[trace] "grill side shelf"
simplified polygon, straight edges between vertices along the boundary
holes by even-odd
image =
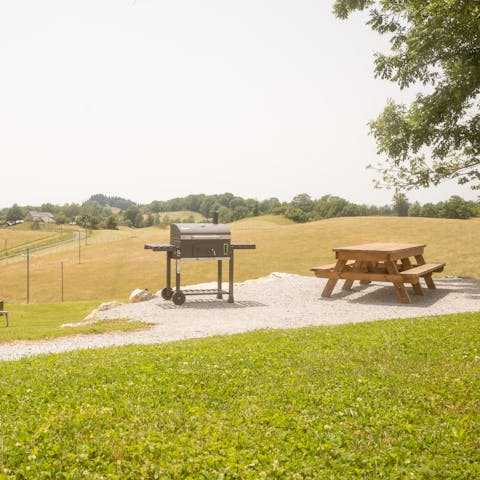
[[[248,244],[232,243],[231,245],[231,249],[234,250],[239,250],[256,249],[256,245],[254,244]]]
[[[144,249],[150,249],[154,251],[169,251],[173,252],[178,248],[173,245],[169,244],[144,244]]]

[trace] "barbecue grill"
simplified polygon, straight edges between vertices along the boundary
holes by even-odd
[[[143,248],[158,252],[166,252],[166,286],[161,292],[161,296],[166,300],[172,299],[176,305],[182,305],[185,301],[187,295],[216,295],[218,299],[222,299],[224,294],[228,294],[228,303],[234,303],[233,285],[234,281],[234,250],[256,249],[255,244],[247,244],[231,243],[231,234],[228,226],[218,223],[218,213],[214,213],[213,223],[176,223],[170,225],[170,244],[145,244]],[[217,261],[217,289],[181,289],[181,263],[182,259],[199,260],[210,260]],[[229,261],[229,286],[228,291],[223,290],[222,283],[222,263],[225,259]],[[172,288],[171,277],[171,260],[175,260],[175,289]]]

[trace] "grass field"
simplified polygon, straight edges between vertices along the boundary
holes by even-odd
[[[33,248],[44,247],[54,243],[72,238],[73,232],[67,229],[60,229],[56,226],[52,226],[39,230],[31,230],[31,226],[27,224],[21,224],[14,227],[0,228],[0,258],[15,254],[28,248],[35,249]]]
[[[259,217],[231,224],[233,242],[255,242],[258,250],[236,253],[236,281],[260,277],[275,271],[281,271],[310,275],[309,267],[333,261],[332,247],[375,241],[426,242],[425,257],[427,261],[442,261],[448,263],[443,275],[460,275],[480,278],[480,219],[462,220],[385,217],[357,217],[332,219],[304,224],[291,224],[280,217]],[[123,229],[119,231],[95,231],[81,246],[81,259],[78,263],[78,247],[76,243],[64,249],[32,257],[30,261],[30,301],[43,303],[59,301],[61,297],[61,262],[64,262],[64,298],[69,301],[86,300],[124,300],[134,288],[148,288],[153,291],[163,288],[165,281],[165,254],[144,250],[143,244],[169,242],[169,230],[151,227],[144,229]],[[8,303],[24,303],[26,296],[26,266],[24,260],[1,266],[0,298],[4,298]],[[216,280],[216,265],[212,262],[183,262],[182,281],[184,285]]]
[[[63,336],[83,334],[102,333],[109,331],[131,331],[148,328],[148,324],[144,322],[124,320],[118,320],[103,322],[99,322],[89,325],[61,328],[61,324],[81,322],[92,310],[98,306],[98,302],[93,301],[77,302],[25,305],[12,305],[8,307],[10,319],[10,324],[8,328],[5,327],[6,323],[4,317],[0,317],[0,343],[6,343],[21,340],[29,340],[50,339]]]
[[[479,441],[480,435],[480,313],[280,331],[260,332],[150,346],[132,346],[36,357],[2,364],[0,376],[0,479],[304,479],[480,479]]]

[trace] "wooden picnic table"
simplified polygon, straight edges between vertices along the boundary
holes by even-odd
[[[404,283],[411,283],[415,295],[424,295],[419,278],[423,278],[428,288],[436,289],[432,276],[433,272],[442,272],[446,263],[426,263],[423,256],[425,244],[391,243],[376,242],[345,247],[334,248],[336,263],[311,268],[317,277],[329,279],[322,293],[322,297],[330,297],[337,281],[341,279],[345,280],[342,290],[351,290],[354,281],[358,280],[363,284],[367,284],[373,281],[390,282],[395,286],[398,296],[402,302],[411,303],[410,297],[405,287]],[[414,258],[416,263],[412,263]]]

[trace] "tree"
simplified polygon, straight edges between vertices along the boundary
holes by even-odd
[[[304,223],[309,221],[309,217],[308,214],[303,211],[299,208],[292,205],[290,205],[286,208],[285,213],[285,217],[294,221],[295,222]]]
[[[335,0],[334,9],[335,16],[344,19],[354,10],[367,10],[369,14],[368,24],[373,30],[390,36],[391,55],[375,54],[375,76],[397,83],[402,89],[417,84],[429,85],[431,93],[419,93],[409,107],[389,101],[382,114],[374,121],[370,122],[370,128],[377,141],[378,152],[386,156],[386,162],[377,167],[382,178],[376,185],[393,186],[404,190],[435,185],[446,179],[455,178],[461,184],[471,182],[472,189],[480,187],[480,0],[475,0],[360,0]]]
[[[14,222],[18,220],[22,220],[24,217],[24,213],[22,208],[17,205],[19,204],[13,204],[11,208],[7,210],[6,219],[7,221]]]
[[[408,215],[410,204],[405,194],[401,192],[397,191],[396,192],[393,197],[393,209],[397,216],[405,217],[408,216]]]
[[[117,216],[116,218],[114,215],[111,215],[105,219],[105,228],[108,229],[113,230],[117,230],[118,224]]]
[[[444,202],[441,209],[441,217],[446,218],[465,219],[469,218],[475,214],[473,202],[469,202],[465,200],[458,196],[451,196],[448,201]]]
[[[421,211],[420,213],[422,217],[427,217],[434,218],[439,217],[439,210],[437,206],[431,203],[427,203],[422,206]]]
[[[420,217],[421,215],[421,206],[419,202],[417,201],[416,201],[412,204],[411,204],[408,210],[408,216],[413,217]]]
[[[291,204],[293,207],[298,209],[305,213],[307,213],[311,212],[314,206],[314,203],[312,199],[309,195],[305,193],[301,193],[301,194],[296,195],[292,200]]]
[[[130,206],[127,210],[123,212],[123,215],[126,221],[130,223],[130,225],[135,226],[135,223],[140,212],[139,208],[136,206]]]
[[[84,214],[77,217],[76,218],[76,224],[84,228],[92,229],[96,229],[97,228],[99,223],[100,223],[100,219],[98,217],[90,215],[91,214]]]

